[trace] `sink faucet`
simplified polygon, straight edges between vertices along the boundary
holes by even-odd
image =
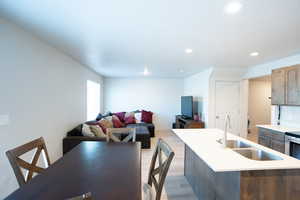
[[[225,126],[224,130],[223,141],[222,143],[224,148],[228,147],[227,146],[227,135],[228,127],[231,128],[231,124],[230,115],[228,114],[226,114],[225,119]]]

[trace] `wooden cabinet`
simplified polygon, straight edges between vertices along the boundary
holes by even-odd
[[[267,129],[259,128],[259,135],[258,140],[259,144],[280,152],[283,153],[285,152],[285,143],[284,138],[285,140],[285,134],[283,133]]]
[[[300,65],[296,66],[287,68],[286,71],[286,104],[291,105],[300,105]]]
[[[272,72],[272,104],[275,105],[300,105],[300,65],[296,65],[294,66],[288,67],[280,69],[274,70]]]
[[[271,139],[271,149],[272,149],[279,152],[284,153],[285,153],[285,145],[283,141],[278,141],[273,139],[272,141]]]
[[[273,70],[272,73],[272,104],[275,105],[281,105],[285,104],[285,70],[283,69],[279,69],[277,70]]]

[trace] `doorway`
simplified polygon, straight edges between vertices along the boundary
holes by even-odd
[[[236,135],[240,135],[240,82],[236,81],[217,81],[216,83],[215,96],[215,122],[216,128],[224,130],[225,120],[226,113],[227,114],[229,114],[231,119],[230,128],[229,126],[228,132],[229,132]]]
[[[263,76],[265,77],[261,77],[253,79],[249,79],[249,85],[248,108],[248,139],[253,140],[251,141],[257,142],[258,136],[258,128],[255,126],[259,125],[270,124],[271,122],[271,76]]]

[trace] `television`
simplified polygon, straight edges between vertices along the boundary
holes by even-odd
[[[182,96],[181,99],[181,113],[182,117],[189,119],[192,119],[193,117],[193,96]]]

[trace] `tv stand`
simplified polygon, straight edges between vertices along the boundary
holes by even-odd
[[[191,118],[183,115],[181,115],[181,118],[185,120],[191,120]]]
[[[196,121],[191,119],[187,119],[181,115],[177,115],[176,118],[176,126],[174,126],[178,129],[182,129],[197,128],[204,128],[205,126],[204,122],[200,121]]]

